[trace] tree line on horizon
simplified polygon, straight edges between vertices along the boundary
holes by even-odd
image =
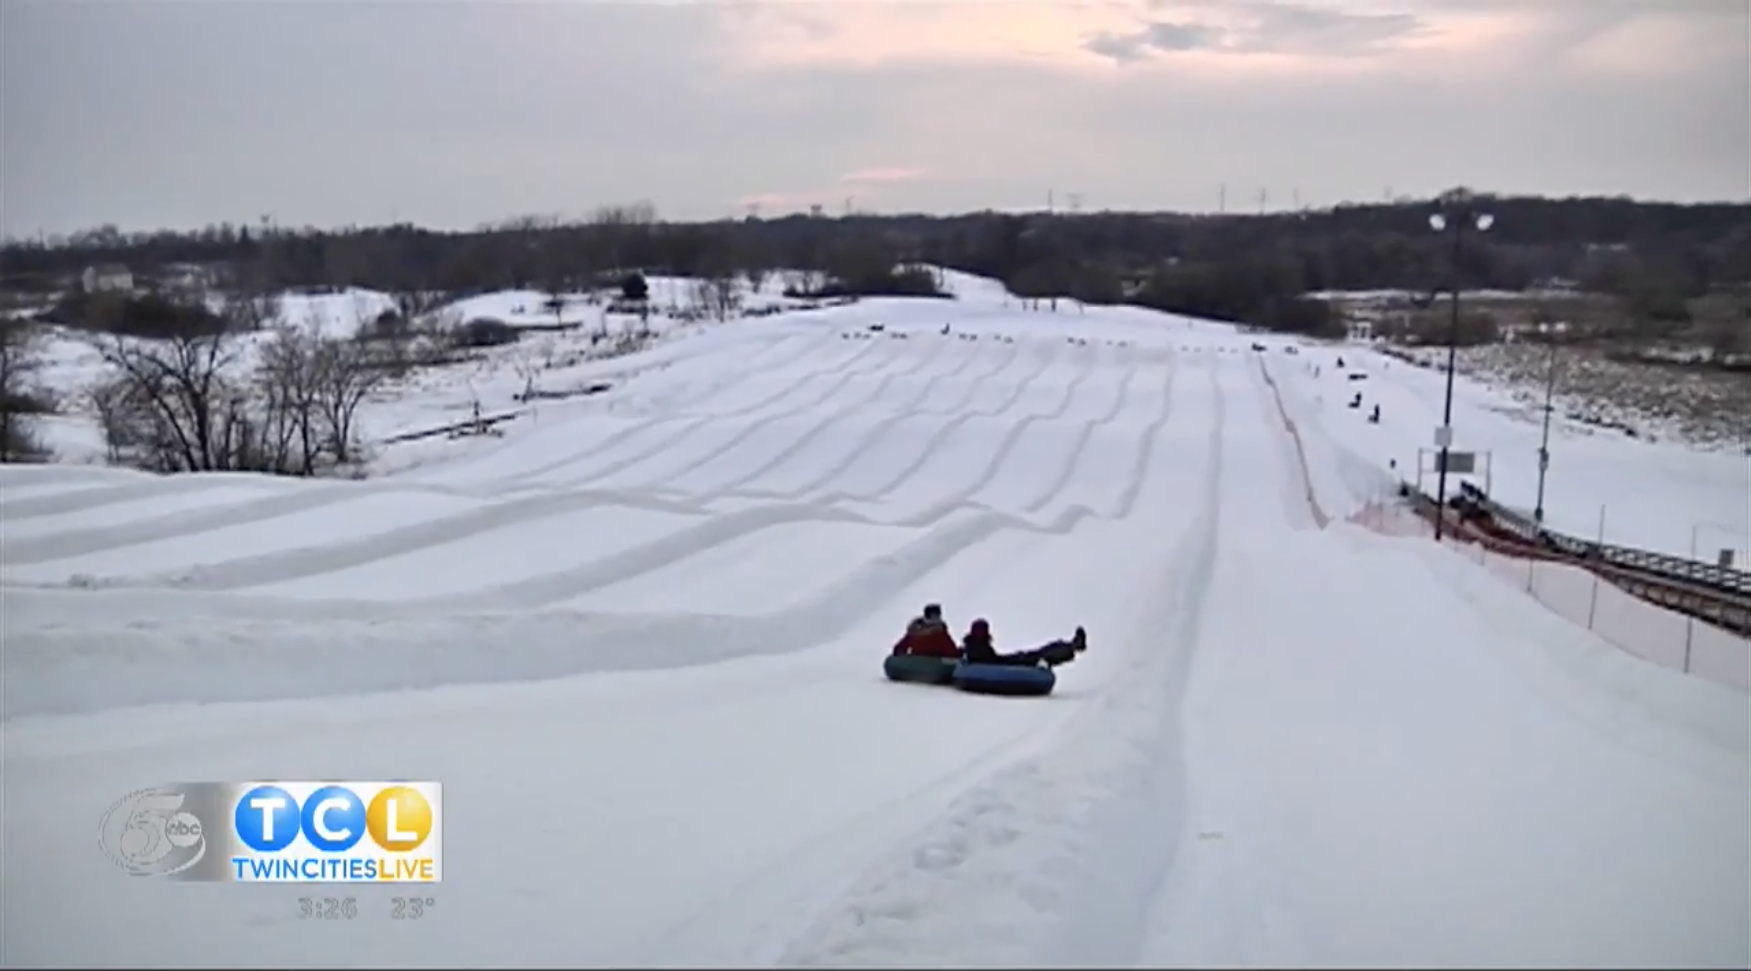
[[[745,277],[756,284],[780,269],[797,274],[791,288],[800,295],[929,295],[937,289],[930,274],[895,270],[926,262],[1000,280],[1021,298],[1135,305],[1320,337],[1341,333],[1344,324],[1325,301],[1306,298],[1312,292],[1397,290],[1431,294],[1452,286],[1520,291],[1552,284],[1612,296],[1647,335],[1688,324],[1694,301],[1723,293],[1742,295],[1751,278],[1751,203],[1676,204],[1625,198],[1476,197],[1495,219],[1488,233],[1470,233],[1456,260],[1451,234],[1436,234],[1427,223],[1434,202],[1345,205],[1314,211],[1224,215],[1118,212],[1004,214],[793,216],[691,223],[661,220],[649,202],[602,207],[584,221],[528,216],[466,231],[435,231],[408,224],[322,229],[225,223],[190,231],[122,232],[111,225],[55,238],[7,241],[0,249],[0,287],[18,294],[58,293],[87,266],[119,262],[146,282],[163,269],[188,264],[222,268],[223,287],[254,292],[360,287],[391,293],[464,295],[510,289],[560,292],[618,283],[630,271],[714,280]]]

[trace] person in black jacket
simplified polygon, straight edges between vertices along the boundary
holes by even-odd
[[[1079,625],[1070,640],[1055,640],[1032,650],[1003,654],[996,651],[988,622],[983,617],[973,621],[962,642],[962,655],[966,662],[1014,666],[1037,666],[1041,664],[1053,667],[1073,661],[1077,654],[1087,649],[1086,631]]]

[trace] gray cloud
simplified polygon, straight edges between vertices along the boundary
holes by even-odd
[[[1224,32],[1218,29],[1196,24],[1163,23],[1150,24],[1142,33],[1144,41],[1151,48],[1164,51],[1189,50],[1220,46],[1224,38]]]
[[[1280,0],[1242,0],[1223,4],[1151,2],[1148,8],[1158,11],[1174,6],[1206,9],[1238,22],[1236,26],[1181,20],[1154,20],[1129,33],[1101,32],[1088,37],[1084,46],[1091,52],[1125,65],[1147,60],[1155,55],[1199,50],[1238,54],[1276,53],[1327,56],[1354,56],[1383,51],[1392,43],[1425,34],[1428,28],[1423,19],[1412,14],[1357,12]]]
[[[1368,76],[1077,70],[1052,60],[812,66],[756,71],[728,67],[736,9],[672,4],[347,4],[194,0],[170,3],[5,1],[0,4],[0,228],[13,234],[112,223],[138,228],[260,218],[320,226],[401,218],[457,228],[521,213],[583,213],[603,203],[648,197],[666,217],[715,218],[736,213],[740,199],[857,195],[857,205],[880,210],[956,210],[1042,204],[1048,189],[1082,192],[1087,206],[1211,209],[1224,182],[1232,202],[1268,186],[1273,200],[1321,203],[1469,184],[1502,191],[1599,192],[1694,198],[1751,196],[1751,54],[1724,42],[1670,70],[1624,78],[1582,75],[1540,48],[1455,79],[1386,61]],[[1288,4],[1209,2],[1159,8],[1150,27],[1104,39],[1107,58],[1144,58],[1182,49],[1356,54],[1388,45],[1418,28],[1412,20]],[[1743,38],[1751,22],[1743,4],[1702,0],[1680,7],[1623,0],[1542,0],[1546,46],[1579,44],[1654,8],[1695,20],[1710,38]],[[884,170],[916,176],[841,183],[843,175]],[[1450,10],[1483,0],[1430,0],[1424,11]]]

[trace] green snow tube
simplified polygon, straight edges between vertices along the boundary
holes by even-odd
[[[891,655],[883,662],[884,673],[892,681],[946,686],[952,684],[957,663],[955,659],[913,655]]]

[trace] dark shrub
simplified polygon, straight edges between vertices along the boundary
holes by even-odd
[[[649,287],[648,282],[642,273],[635,272],[624,277],[620,284],[621,293],[623,298],[630,301],[643,301],[649,299]]]
[[[477,318],[466,323],[455,332],[454,343],[459,347],[483,348],[516,343],[520,337],[520,331],[502,321],[488,318]]]

